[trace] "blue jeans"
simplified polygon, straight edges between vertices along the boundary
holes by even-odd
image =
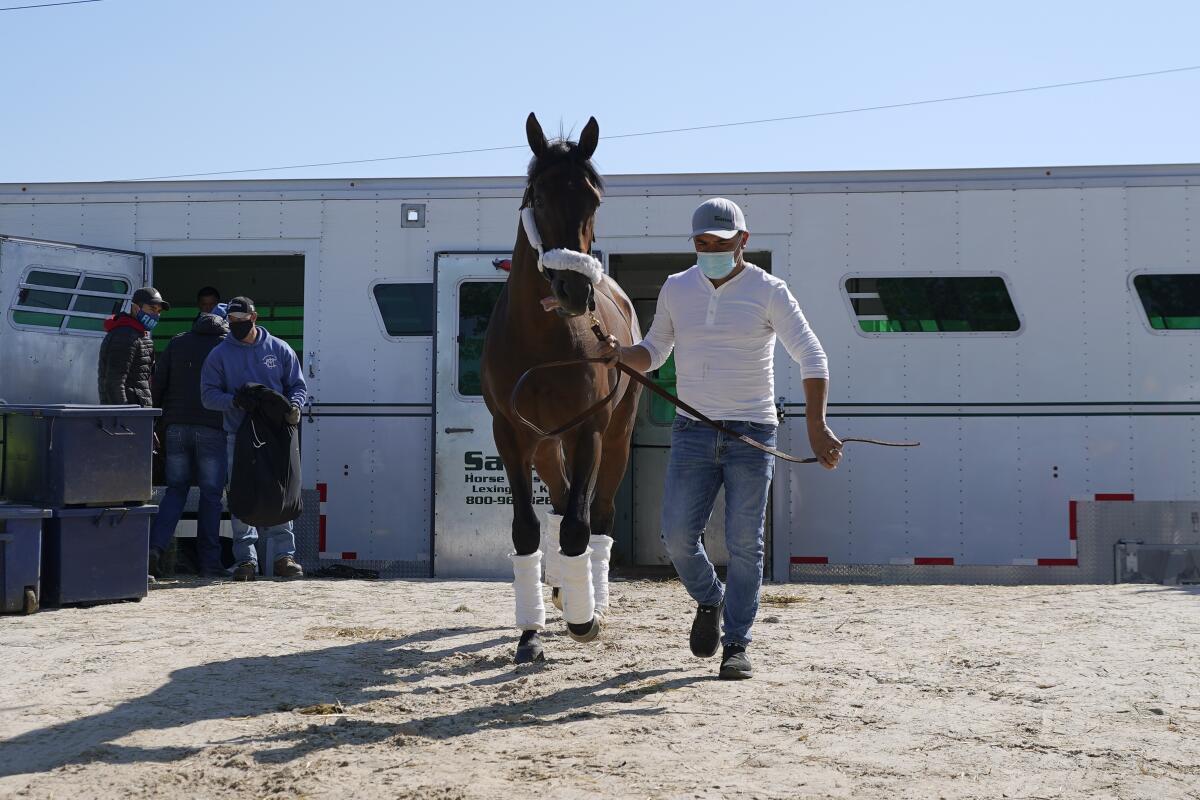
[[[698,604],[714,606],[725,600],[722,644],[750,644],[750,631],[757,612],[764,562],[764,522],[775,458],[696,421],[679,416],[674,421],[662,512],[662,540],[685,588]],[[720,486],[725,485],[725,532],[729,561],[726,586],[721,583],[700,539],[711,515]],[[732,430],[772,447],[776,446],[776,425],[735,421],[721,421]]]
[[[197,547],[201,571],[221,570],[220,523],[222,508],[222,497],[226,482],[226,460],[222,451],[226,436],[223,430],[199,425],[173,424],[166,427],[165,436],[165,475],[168,486],[151,529],[150,546],[164,551],[169,547],[193,483],[199,487],[200,495],[198,508]]]
[[[259,531],[253,526],[247,525],[231,514],[233,537],[233,552],[235,564],[250,562],[257,564],[257,555],[255,544],[259,537]],[[272,557],[276,560],[285,556],[294,556],[296,551],[293,523],[289,521],[283,524],[266,528],[262,532],[264,536],[273,541],[274,553]],[[228,433],[227,448],[229,479],[232,480],[234,473],[234,458],[236,435]]]

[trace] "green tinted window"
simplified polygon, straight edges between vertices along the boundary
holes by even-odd
[[[39,326],[57,329],[61,326],[63,320],[63,316],[54,314],[37,312],[19,311],[13,311],[13,320],[16,324]]]
[[[846,281],[845,288],[861,329],[869,333],[946,333],[1013,332],[1020,329],[1020,321],[1003,278],[996,276],[970,276],[966,277],[910,277],[851,278]]]
[[[85,277],[81,289],[88,291],[106,292],[116,294],[125,295],[129,293],[129,284],[121,279],[102,277]]]
[[[433,332],[433,285],[429,283],[393,283],[375,285],[373,292],[387,333],[391,336],[431,336]]]
[[[1151,327],[1157,330],[1200,330],[1200,274],[1160,274],[1156,275],[1139,275],[1134,278],[1134,285]]]
[[[80,271],[68,272],[33,269],[24,277],[24,287],[17,293],[11,312],[11,319],[14,324],[50,329],[65,333],[103,333],[103,319],[99,317],[74,316],[78,314],[110,315],[119,311],[129,295],[131,285],[125,278],[89,275]],[[75,293],[79,291],[104,292],[117,296],[103,297]]]
[[[73,294],[54,291],[31,289],[22,289],[19,296],[19,304],[28,307],[54,309],[69,309]]]
[[[464,282],[459,289],[458,371],[458,392],[464,396],[481,396],[481,358],[486,331],[495,304],[506,283],[499,281]]]
[[[104,320],[99,318],[75,317],[71,317],[68,321],[67,328],[73,330],[93,331],[104,332]]]
[[[124,299],[108,298],[81,295],[76,297],[73,310],[89,313],[96,313],[108,315],[115,314],[121,307]]]
[[[63,273],[35,270],[30,272],[25,281],[28,284],[43,286],[65,288],[75,288],[79,279],[79,273]]]

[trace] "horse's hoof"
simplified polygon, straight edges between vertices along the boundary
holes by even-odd
[[[558,587],[552,587],[551,599],[552,603],[559,611],[563,611],[563,603],[561,593],[561,589]]]
[[[589,642],[597,638],[601,631],[601,620],[599,616],[594,616],[590,623],[576,624],[567,623],[568,633],[573,640],[583,643]]]
[[[515,664],[526,664],[530,663],[541,662],[545,660],[543,648],[540,638],[535,635],[526,639],[523,637],[522,641],[518,644],[514,661]]]

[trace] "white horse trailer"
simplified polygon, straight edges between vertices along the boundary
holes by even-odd
[[[743,206],[751,229],[750,260],[787,280],[827,351],[832,369],[829,422],[837,434],[922,441],[911,451],[850,445],[838,471],[779,464],[770,505],[767,576],[777,580],[1063,582],[1109,580],[1114,538],[1153,528],[1155,518],[1199,530],[1200,434],[1200,165],[944,171],[611,176],[597,223],[599,256],[635,302],[646,329],[664,277],[693,263],[687,230],[692,208],[707,196],[726,195]],[[267,328],[289,340],[301,355],[312,399],[302,428],[304,483],[313,495],[314,558],[382,569],[385,576],[509,576],[510,514],[507,487],[479,391],[479,357],[484,328],[516,235],[522,178],[479,178],[0,185],[0,397],[10,402],[96,402],[94,367],[100,317],[148,280],[176,305],[176,317],[160,326],[164,336],[188,326],[190,298],[205,284],[256,299]],[[666,566],[657,526],[673,409],[646,394],[635,434],[633,459],[619,500],[614,565],[627,568]],[[800,373],[781,348],[775,365],[783,450],[807,453]],[[718,561],[724,556],[719,508],[705,537]],[[670,362],[654,377],[672,387]],[[1114,517],[1112,501],[1134,502]]]

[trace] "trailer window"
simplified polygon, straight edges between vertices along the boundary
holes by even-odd
[[[468,397],[482,395],[481,380],[481,359],[486,330],[495,304],[505,285],[504,281],[467,281],[459,286],[459,313],[457,386],[459,394]]]
[[[1014,332],[1020,329],[1020,322],[1004,279],[999,276],[934,276],[930,277],[851,277],[846,280],[844,288],[861,330],[871,334]]]
[[[374,285],[373,294],[387,335],[392,337],[415,336],[432,336],[434,308],[433,283],[382,283]]]
[[[102,334],[105,319],[119,311],[130,296],[130,285],[128,280],[119,277],[95,275],[76,270],[51,269],[36,267],[30,270],[21,284],[10,312],[10,320],[17,326],[67,333]]]
[[[1200,330],[1200,274],[1145,274],[1135,276],[1133,283],[1150,325],[1155,330]]]

